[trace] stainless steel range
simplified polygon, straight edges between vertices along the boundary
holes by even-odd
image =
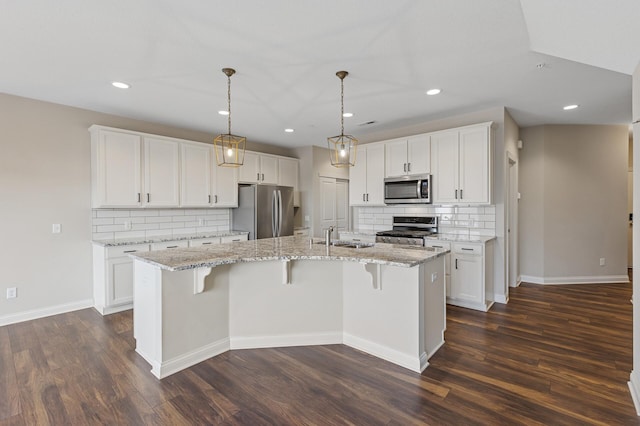
[[[392,230],[376,232],[376,242],[411,245],[420,246],[424,246],[424,237],[438,233],[438,216],[393,216],[393,226]]]

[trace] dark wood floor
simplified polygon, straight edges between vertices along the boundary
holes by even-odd
[[[631,286],[626,284],[547,286],[524,285],[512,291],[509,305],[497,305],[487,314],[449,306],[446,344],[432,359],[422,376],[341,345],[231,351],[158,382],[149,372],[149,367],[134,351],[131,311],[104,317],[89,309],[0,328],[0,425],[168,424],[354,424],[363,425],[456,424],[607,424],[639,424],[626,384],[632,367],[632,331]]]

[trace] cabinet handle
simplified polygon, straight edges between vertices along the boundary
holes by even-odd
[[[443,246],[435,245],[434,245],[430,247],[437,248],[443,248]]]
[[[411,163],[407,163],[407,171],[410,172],[411,172]]]
[[[211,195],[208,195],[208,203],[211,204]]]
[[[233,239],[232,242],[238,242],[242,240],[239,239]]]
[[[147,193],[147,202],[150,202],[150,193]]]
[[[142,202],[141,201],[141,193],[139,193],[137,194],[138,198],[137,196],[138,200],[138,203]]]
[[[458,269],[458,259],[455,259],[455,269]]]
[[[264,183],[264,173],[262,173],[262,180]]]
[[[352,241],[356,242],[357,240],[357,242],[361,241],[361,239],[353,238]]]
[[[463,189],[460,189],[460,199],[463,199]]]
[[[175,245],[173,246],[168,246],[165,248],[169,249],[176,248],[179,246]]]
[[[366,201],[364,192],[362,195],[363,195],[362,199],[363,197],[363,202]]]
[[[217,204],[218,202],[218,197],[216,194],[214,197],[214,204]]]
[[[406,172],[407,172],[407,163],[404,163],[403,167],[403,171]]]
[[[456,188],[455,193],[455,199],[458,199],[458,191]]]
[[[472,248],[461,248],[461,250],[468,251],[474,251],[474,249]]]
[[[257,173],[257,181],[260,181],[260,173]]]
[[[368,203],[369,199],[369,195],[367,192],[366,196],[366,200]]]
[[[136,250],[128,250],[124,251],[124,253],[133,253],[138,251]]]
[[[209,242],[205,242],[200,245],[210,245],[213,243]]]

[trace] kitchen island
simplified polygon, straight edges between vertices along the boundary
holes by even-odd
[[[444,276],[444,250],[382,244],[366,247],[325,246],[323,240],[310,241],[308,237],[294,236],[229,243],[206,247],[166,250],[132,254],[134,261],[134,334],[137,352],[150,364],[152,375],[162,378],[228,350],[252,348],[331,344],[344,344],[418,372],[428,367],[428,359],[443,345],[446,322]]]

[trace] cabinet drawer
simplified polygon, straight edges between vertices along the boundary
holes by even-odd
[[[169,241],[157,243],[153,243],[151,246],[151,250],[161,250],[177,248],[185,248],[189,246],[188,240],[180,240],[178,241]]]
[[[457,243],[453,243],[453,252],[458,254],[479,255],[483,255],[483,245],[479,244]]]
[[[220,238],[220,242],[223,243],[235,242],[242,241],[247,241],[248,237],[247,233],[242,235],[228,236],[224,236]]]
[[[140,252],[145,252],[149,251],[149,244],[138,244],[136,245],[132,245],[109,247],[106,250],[106,254],[108,259],[119,257],[124,257],[131,253]]]
[[[449,250],[451,250],[451,243],[449,242],[440,241],[436,240],[425,240],[425,246],[428,247],[439,248]]]
[[[189,240],[189,247],[199,247],[204,246],[215,245],[220,244],[220,239],[219,237],[215,237],[213,238],[207,238],[195,239]]]

